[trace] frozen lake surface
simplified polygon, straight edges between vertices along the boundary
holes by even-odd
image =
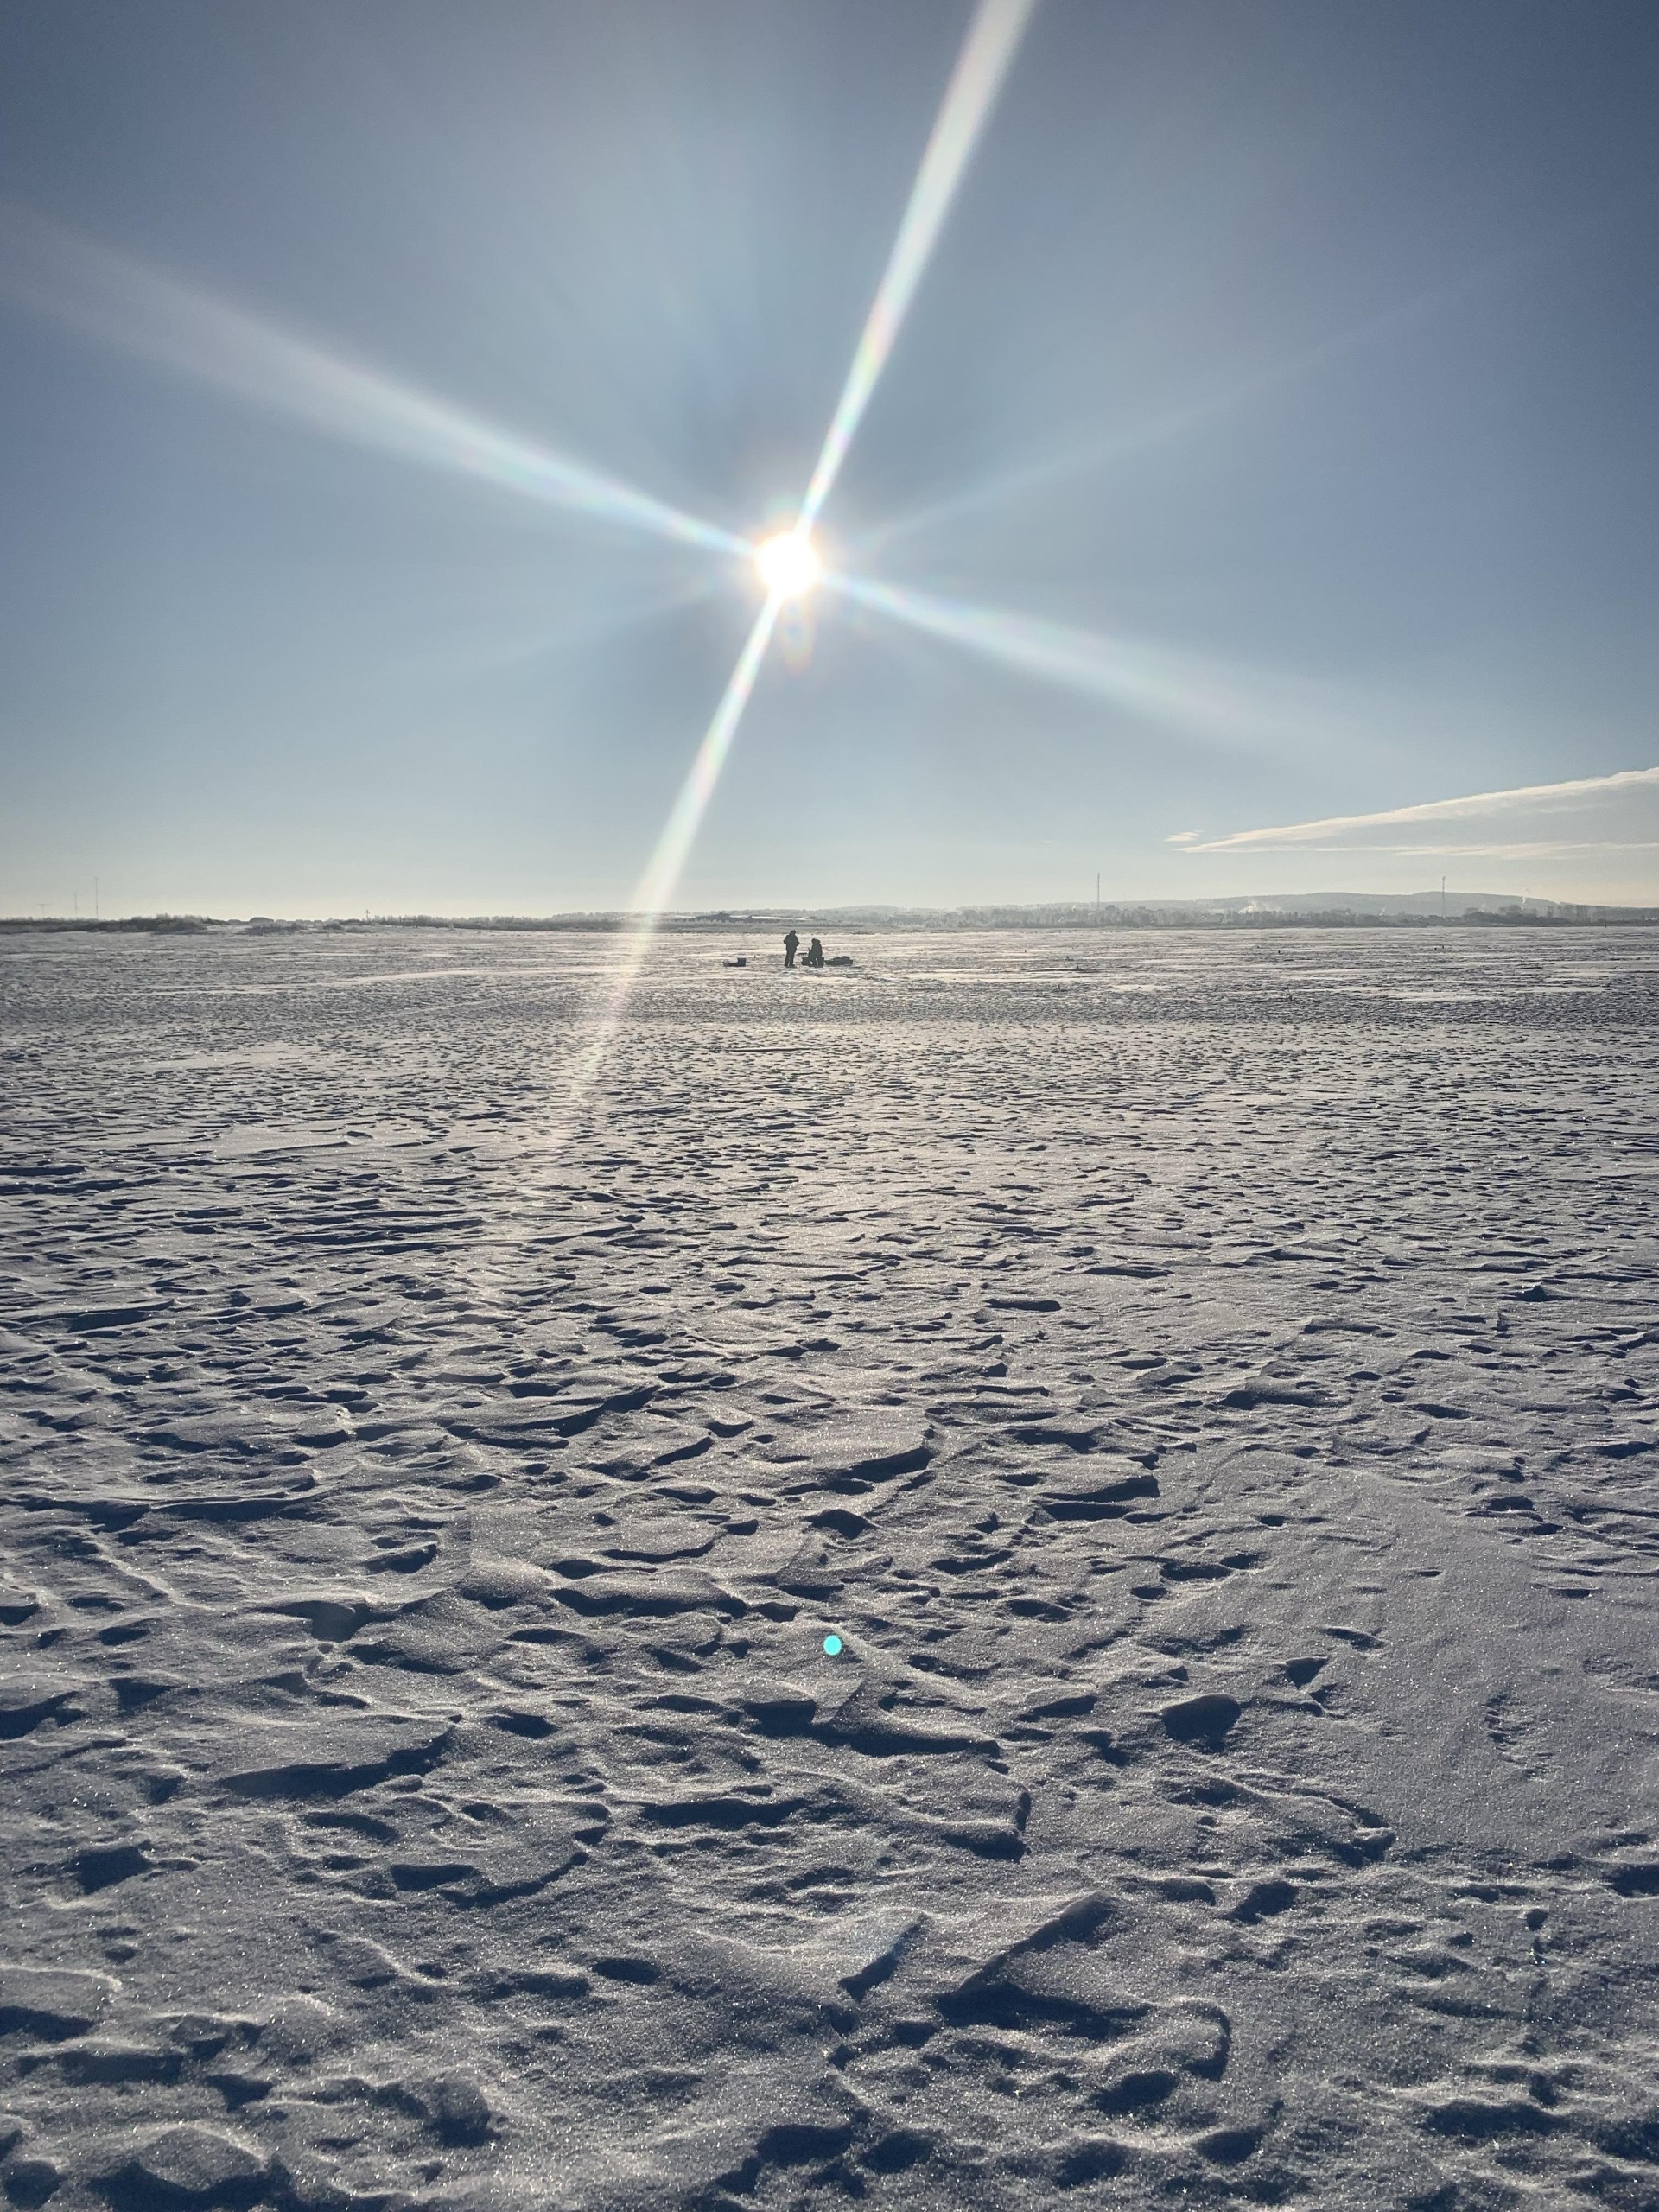
[[[380,2208],[930,2205],[1659,2206],[1659,1842],[1655,1746],[1659,1710],[1659,932],[1461,930],[855,937],[853,970],[786,975],[766,932],[663,941],[588,1105],[563,1128],[563,1084],[610,940],[417,931],[147,940],[0,938],[0,1320],[6,1923],[0,1978],[0,2148],[14,2204]]]

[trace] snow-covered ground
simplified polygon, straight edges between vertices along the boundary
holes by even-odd
[[[572,1113],[563,1091],[610,940],[416,933],[162,940],[0,939],[5,1923],[0,1971],[0,2178],[14,2204],[588,2207],[1281,2203],[1300,2207],[1659,2206],[1659,1834],[1655,1826],[1659,1462],[1659,931],[860,936],[852,970],[791,975],[758,932],[661,942],[596,1089]]]

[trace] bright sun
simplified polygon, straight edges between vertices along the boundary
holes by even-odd
[[[803,598],[823,581],[823,563],[807,532],[797,530],[778,533],[757,545],[753,556],[760,578],[769,593],[785,600]]]

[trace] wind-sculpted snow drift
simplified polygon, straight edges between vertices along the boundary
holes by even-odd
[[[688,942],[638,990],[581,1127],[560,1132],[561,1074],[607,957],[604,939],[403,935],[16,943],[4,948],[3,1742],[9,1910],[0,1973],[0,2184],[16,2206],[386,2208],[1293,2203],[1299,2207],[1659,2204],[1655,1803],[1659,938],[1541,938],[868,937],[840,976],[721,967],[752,943]]]

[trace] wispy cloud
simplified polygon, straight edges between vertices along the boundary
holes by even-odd
[[[1649,841],[1630,842],[1621,839],[1572,839],[1540,842],[1391,842],[1376,834],[1409,825],[1467,823],[1523,810],[1548,814],[1576,812],[1607,799],[1659,787],[1659,766],[1604,775],[1479,793],[1357,815],[1237,831],[1218,838],[1198,840],[1191,831],[1175,833],[1168,841],[1187,853],[1292,849],[1338,852],[1358,850],[1518,858],[1606,850],[1633,851],[1654,849]]]

